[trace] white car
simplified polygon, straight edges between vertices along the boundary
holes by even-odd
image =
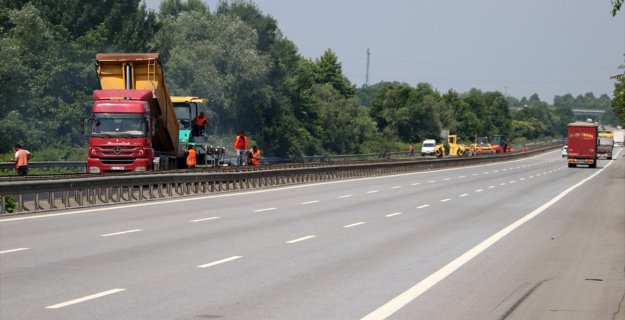
[[[432,139],[428,139],[423,141],[421,149],[421,155],[423,156],[430,155],[434,155],[434,150],[436,145],[436,141]]]
[[[568,145],[567,147],[566,145],[562,147],[561,152],[562,157],[567,157],[568,151]]]

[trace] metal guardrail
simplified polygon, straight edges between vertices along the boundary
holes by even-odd
[[[86,161],[50,161],[34,162],[30,161],[28,164],[28,168],[46,168],[44,169],[53,168],[84,168],[86,171]],[[11,162],[0,162],[0,170],[8,170],[15,169],[15,163]]]
[[[167,198],[171,198],[277,186],[394,174],[471,165],[525,157],[553,149],[554,145],[522,153],[506,153],[493,156],[481,157],[449,158],[415,161],[405,160],[399,161],[367,162],[360,164],[341,164],[300,168],[270,169],[241,172],[216,173],[212,172],[174,173],[164,173],[156,175],[101,176],[56,180],[14,181],[0,182],[0,214],[5,215],[12,213],[39,213],[57,210],[146,201]]]

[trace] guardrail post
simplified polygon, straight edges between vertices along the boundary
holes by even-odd
[[[49,208],[52,209],[56,209],[55,196],[54,192],[48,192],[48,196]]]
[[[0,195],[0,214],[5,214],[7,213],[5,205],[5,198],[8,196],[4,195]]]
[[[63,206],[66,208],[68,208],[70,207],[69,200],[69,192],[70,191],[66,190],[61,193]]]

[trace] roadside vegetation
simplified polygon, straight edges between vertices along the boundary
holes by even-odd
[[[458,133],[466,143],[482,136],[504,135],[514,142],[563,136],[567,123],[574,120],[571,108],[598,108],[606,111],[600,121],[604,124],[621,125],[625,119],[625,79],[618,79],[614,99],[606,95],[597,97],[593,94],[556,96],[552,103],[542,101],[538,95],[516,98],[497,92],[484,92],[478,88],[465,92],[440,92],[425,82],[414,85],[396,82],[384,82],[358,88],[345,77],[338,56],[330,49],[316,59],[303,58],[295,44],[283,36],[276,19],[262,12],[250,1],[223,1],[211,10],[200,0],[163,0],[157,13],[147,9],[141,0],[89,1],[0,0],[0,145],[3,161],[9,161],[14,143],[20,143],[34,153],[34,161],[86,160],[86,136],[81,132],[83,121],[89,114],[92,91],[98,87],[93,65],[96,52],[160,52],[169,93],[173,95],[194,95],[209,98],[208,111],[211,136],[223,137],[223,145],[229,148],[237,131],[245,130],[266,156],[293,157],[308,155],[371,153],[390,151],[406,151],[409,144],[417,146],[425,139],[438,137],[443,129]]]

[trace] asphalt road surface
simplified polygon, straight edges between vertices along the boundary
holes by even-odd
[[[597,169],[568,167],[558,151],[522,160],[462,168],[190,198],[0,220],[0,319],[437,319],[625,319],[625,152],[621,148],[614,161],[600,161]]]

